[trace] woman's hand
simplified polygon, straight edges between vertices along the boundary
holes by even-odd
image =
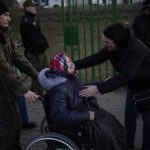
[[[83,86],[86,88],[84,89],[79,92],[79,96],[83,97],[87,97],[94,96],[98,91],[98,90],[97,86],[93,85],[88,85],[90,86]]]
[[[30,102],[35,102],[39,97],[40,96],[36,94],[36,93],[29,90],[29,91],[24,94],[24,97]]]

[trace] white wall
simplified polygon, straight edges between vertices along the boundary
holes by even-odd
[[[23,4],[25,0],[15,0],[18,2],[19,6],[19,8],[23,8]],[[77,0],[78,5],[82,5],[83,3],[83,1],[81,0]],[[133,0],[133,3],[142,2],[144,1],[142,0]],[[116,0],[117,2],[117,4],[119,4],[123,3],[123,0]],[[64,0],[64,5],[66,6],[68,1],[69,0]],[[92,0],[92,3],[95,4],[97,3],[97,0]],[[107,0],[107,4],[110,4],[112,1],[113,0]],[[50,1],[62,1],[60,0],[49,0],[49,2],[50,4]],[[102,4],[102,1],[104,0],[99,0],[99,4]],[[88,0],[85,0],[85,4],[88,4]],[[131,0],[129,0],[129,1],[130,1]],[[72,4],[72,1],[71,2]],[[62,2],[60,2],[60,3],[61,3]],[[50,7],[51,7],[51,6],[50,5]]]
[[[92,4],[97,4],[97,0],[92,0]],[[99,4],[102,4],[103,3],[102,0],[99,0]]]
[[[23,8],[23,2],[24,4],[25,0],[16,0],[18,4],[19,9],[20,8]]]

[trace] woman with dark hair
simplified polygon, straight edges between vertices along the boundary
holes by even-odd
[[[126,101],[125,112],[125,124],[127,131],[127,140],[129,149],[134,149],[135,129],[137,112],[133,98],[134,95],[140,92],[150,90],[150,51],[140,40],[136,39],[133,31],[131,28],[120,22],[119,23],[115,23],[106,28],[103,32],[103,36],[104,48],[97,53],[82,59],[74,62],[76,69],[81,69],[97,65],[109,60],[114,68],[118,71],[115,75],[108,79],[107,80],[94,82],[94,85],[89,85],[79,92],[80,97],[88,97],[94,95],[98,92],[102,94],[112,91],[123,86],[128,85],[128,89]],[[149,143],[150,135],[150,112],[142,113],[143,124],[143,141],[142,150],[150,150],[150,141]]]
[[[65,53],[60,53],[52,58],[50,61],[49,68],[44,69],[40,72],[38,77],[40,83],[47,91],[46,97],[46,101],[48,109],[49,120],[57,125],[61,130],[65,130],[65,133],[67,133],[69,129],[82,125],[85,131],[88,136],[90,141],[94,147],[94,150],[126,150],[126,133],[125,129],[115,117],[111,114],[104,110],[99,107],[95,98],[93,97],[85,98],[81,98],[78,94],[79,91],[83,89],[83,85],[78,78],[75,69],[74,71],[74,66],[69,57],[64,54]]]

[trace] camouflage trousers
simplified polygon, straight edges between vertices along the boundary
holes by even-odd
[[[20,116],[18,112],[18,108],[17,104],[0,104],[0,150],[21,150],[20,142],[21,128],[21,123]]]
[[[46,52],[42,54],[38,55],[34,55],[28,52],[27,51],[26,55],[29,60],[32,64],[37,70],[38,71],[40,71],[45,68],[48,67],[48,61]],[[32,80],[31,90],[32,90],[38,94],[42,96],[44,92],[44,89],[36,82],[38,81]]]

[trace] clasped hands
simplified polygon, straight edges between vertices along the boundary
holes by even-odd
[[[97,86],[93,85],[87,85],[89,86],[84,86],[84,89],[79,92],[79,96],[83,97],[87,97],[94,96],[98,91],[98,90]],[[94,120],[95,118],[95,112],[91,111],[90,112],[89,110],[90,120]]]

